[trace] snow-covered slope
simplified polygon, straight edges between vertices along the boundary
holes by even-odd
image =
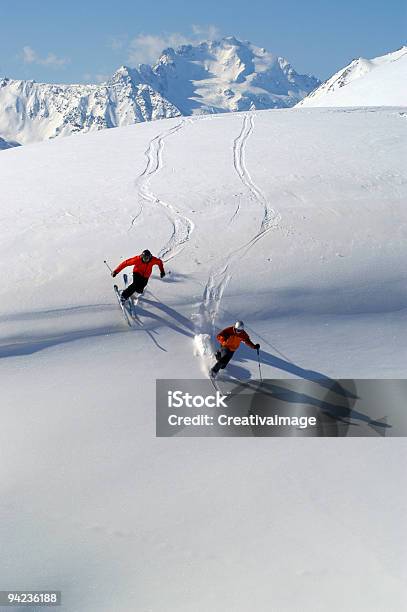
[[[340,377],[406,377],[407,281],[407,170],[404,162],[407,124],[402,110],[291,109],[165,120],[3,151],[0,167],[0,262],[1,496],[0,523],[6,559],[1,566],[2,584],[34,588],[60,588],[63,592],[62,612],[102,612],[140,610],[156,612],[339,611],[397,612],[404,608],[406,576],[405,458],[405,439],[260,439],[155,438],[155,378],[202,377],[203,361],[195,353],[194,335],[210,333],[241,317],[254,341],[260,341],[263,376],[308,378],[316,373]],[[144,327],[128,330],[116,302],[104,258],[113,265],[147,247],[164,257],[169,275],[161,281],[156,272],[138,312]],[[233,375],[257,377],[258,368],[254,351],[242,346],[230,368]]]
[[[407,106],[407,47],[405,46],[398,50],[370,60],[362,58],[356,59],[343,69],[339,71],[299,103],[298,106],[317,107],[372,106]]]
[[[293,106],[320,83],[315,77],[297,74],[287,61],[249,43],[244,43],[232,37],[228,37],[216,42],[208,42],[195,46],[185,45],[175,50],[171,48],[165,50],[154,66],[140,65],[137,70],[122,66],[108,82],[102,85],[53,85],[7,79],[0,80],[0,134],[6,139],[15,140],[23,144],[75,133],[92,131],[157,119],[194,114],[226,112],[254,108],[273,108]]]

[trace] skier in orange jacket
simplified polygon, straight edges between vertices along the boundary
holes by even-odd
[[[220,368],[224,369],[233,356],[235,351],[239,348],[241,342],[243,342],[251,348],[258,350],[260,349],[260,344],[254,344],[244,329],[244,325],[243,321],[237,321],[234,326],[228,327],[218,333],[217,338],[221,345],[220,349],[216,354],[217,361],[210,371],[210,376],[215,378]]]
[[[160,276],[161,278],[165,277],[165,272],[163,262],[160,258],[154,257],[149,250],[145,249],[141,254],[123,261],[116,267],[112,273],[112,277],[114,277],[127,266],[133,266],[133,281],[121,294],[121,300],[123,304],[134,292],[142,294],[146,286],[151,275],[153,266],[156,265],[160,268]]]

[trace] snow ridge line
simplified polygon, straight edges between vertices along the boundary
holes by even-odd
[[[178,209],[173,205],[159,198],[150,188],[150,182],[153,176],[159,172],[163,166],[163,152],[165,139],[176,133],[183,128],[186,120],[182,120],[181,122],[157,135],[151,140],[145,154],[147,164],[137,180],[139,198],[152,204],[162,206],[165,214],[172,225],[172,233],[168,241],[161,249],[158,256],[166,261],[168,261],[174,257],[183,249],[183,245],[189,240],[194,228],[194,223]],[[141,213],[143,205],[141,203],[141,208],[135,217],[132,218],[131,226],[133,226],[136,220]]]

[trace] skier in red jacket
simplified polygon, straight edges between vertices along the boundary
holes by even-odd
[[[234,325],[226,328],[217,334],[217,339],[220,343],[221,347],[216,354],[217,361],[210,371],[210,377],[215,378],[219,370],[225,368],[233,356],[235,351],[239,348],[241,342],[258,351],[260,348],[260,344],[254,344],[244,329],[244,325],[243,321],[237,321]]]
[[[145,288],[151,275],[153,266],[156,265],[160,268],[160,276],[161,278],[165,277],[165,272],[163,262],[160,258],[154,257],[148,249],[145,249],[141,254],[123,261],[116,267],[112,273],[112,277],[114,277],[127,266],[133,266],[133,281],[121,294],[121,300],[123,304],[134,292],[141,294]]]

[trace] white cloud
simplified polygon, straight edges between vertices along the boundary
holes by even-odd
[[[24,46],[22,56],[23,62],[29,64],[36,64],[49,66],[54,67],[60,67],[70,63],[70,58],[61,58],[57,57],[54,53],[50,52],[46,57],[42,57],[37,54],[34,49],[29,46]]]
[[[123,49],[126,45],[128,41],[128,35],[124,34],[120,34],[122,35],[113,35],[109,37],[107,44],[108,47],[114,51],[119,51]]]
[[[195,36],[202,38],[206,40],[217,40],[220,36],[220,31],[218,27],[214,25],[205,26],[194,24],[192,27],[192,31]]]
[[[96,82],[100,84],[103,83],[104,83],[109,80],[110,76],[109,74],[105,73],[99,73],[95,75]]]
[[[183,35],[176,33],[172,33],[164,36],[160,36],[149,34],[141,34],[134,38],[130,43],[129,50],[128,61],[133,64],[154,62],[165,48],[170,47],[177,47],[183,44],[187,44],[191,41]]]
[[[140,34],[130,41],[128,49],[128,62],[134,65],[140,63],[152,63],[156,61],[164,49],[169,47],[176,48],[181,45],[186,44],[196,44],[204,39],[211,40],[219,38],[220,34],[219,29],[214,25],[205,26],[193,25],[191,35],[187,36],[177,33],[162,34],[161,36],[152,34]]]
[[[32,48],[28,46],[24,46],[23,49],[23,59],[24,63],[34,63],[36,60],[36,55],[33,49]]]
[[[87,84],[102,84],[109,80],[111,76],[110,74],[106,73],[97,73],[95,74],[87,72],[82,75],[82,80]]]

